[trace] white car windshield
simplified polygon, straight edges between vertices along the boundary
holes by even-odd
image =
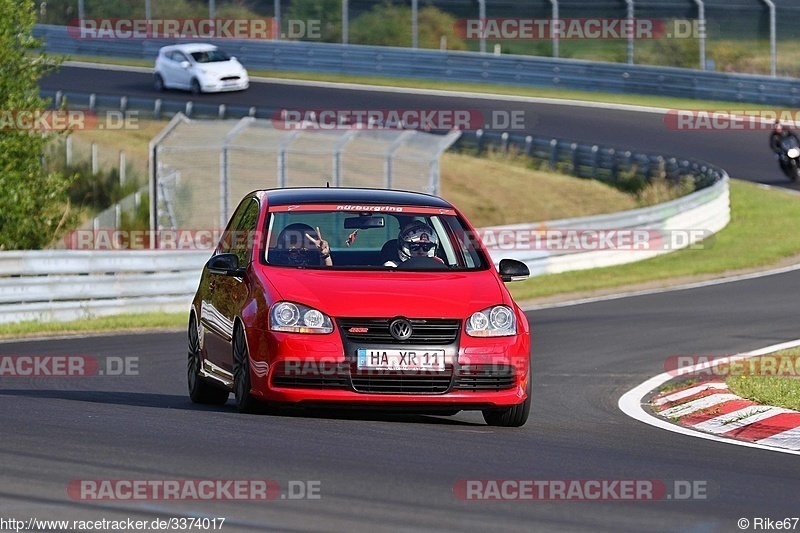
[[[219,49],[215,50],[202,51],[190,53],[196,63],[208,63],[229,61],[231,56],[223,51]]]

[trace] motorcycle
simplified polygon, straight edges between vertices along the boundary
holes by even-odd
[[[792,136],[788,136],[779,143],[782,151],[779,155],[779,162],[782,170],[787,177],[793,181],[800,179],[800,143],[796,137]]]

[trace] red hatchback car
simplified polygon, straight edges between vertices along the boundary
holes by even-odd
[[[497,271],[472,227],[455,207],[441,198],[417,193],[370,189],[306,188],[257,191],[247,195],[236,209],[213,256],[205,266],[191,310],[189,327],[188,380],[191,399],[198,403],[224,404],[233,391],[240,411],[250,411],[259,402],[313,406],[362,406],[451,415],[463,410],[480,410],[489,425],[522,426],[530,411],[530,335],[527,319],[504,286],[504,282],[528,278],[528,266],[515,260],[502,260]]]

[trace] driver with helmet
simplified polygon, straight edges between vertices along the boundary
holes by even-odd
[[[431,258],[443,263],[441,259],[435,255],[438,247],[438,238],[435,231],[427,224],[421,221],[415,221],[404,227],[399,233],[397,240],[398,245],[397,250],[400,262],[404,262],[415,257],[426,257]],[[384,262],[384,266],[391,267],[398,267],[400,263],[394,260]]]

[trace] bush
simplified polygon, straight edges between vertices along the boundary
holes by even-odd
[[[741,72],[746,70],[748,66],[747,63],[753,56],[749,49],[742,45],[727,42],[713,46],[710,53],[710,57],[715,61],[715,66],[716,70],[728,72]]]
[[[356,18],[351,25],[350,34],[350,41],[355,44],[403,47],[410,47],[412,43],[411,22],[411,8],[405,5],[398,5],[386,2],[375,6],[370,12],[363,14]],[[443,12],[432,6],[426,6],[418,11],[418,35],[420,48],[427,48],[438,49],[440,45],[440,40],[442,36],[446,37],[447,48],[451,50],[466,50],[466,44],[454,33],[454,25],[456,20],[453,16]]]
[[[288,24],[288,20],[300,20],[308,24],[309,21],[320,21],[320,38],[300,40],[313,40],[332,43],[341,42],[342,36],[341,13],[341,0],[292,0],[288,7],[286,19],[286,24]]]

